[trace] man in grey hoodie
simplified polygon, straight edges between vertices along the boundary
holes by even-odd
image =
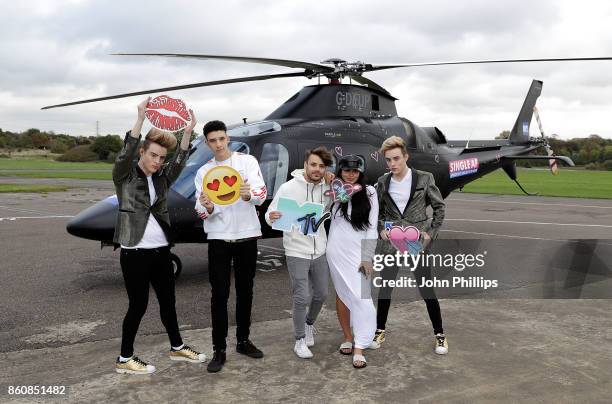
[[[314,345],[314,323],[328,295],[329,270],[325,254],[327,239],[325,228],[322,224],[313,235],[305,235],[303,230],[294,228],[283,233],[283,244],[285,251],[288,270],[291,279],[293,298],[293,318],[295,337],[294,351],[298,357],[306,359],[314,357],[309,348]],[[264,217],[270,225],[282,216],[282,212],[277,210],[278,200],[282,197],[293,199],[300,205],[306,202],[320,203],[327,207],[330,198],[324,194],[328,188],[325,182],[326,168],[331,166],[333,162],[331,153],[322,146],[306,152],[304,164],[304,170],[296,170],[292,172],[293,179],[283,184],[278,190]],[[312,284],[313,294],[310,298],[310,288],[309,279]]]

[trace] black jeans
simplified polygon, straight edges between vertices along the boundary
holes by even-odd
[[[209,278],[212,290],[211,297],[212,333],[213,346],[214,350],[226,350],[226,341],[228,330],[228,312],[227,307],[230,290],[230,274],[233,261],[236,297],[236,337],[239,342],[249,339],[254,278],[256,269],[257,251],[257,239],[240,242],[228,242],[221,240],[210,240],[208,244]]]
[[[443,333],[442,319],[441,315],[440,306],[433,287],[418,287],[419,293],[425,302],[429,317],[435,333]],[[385,329],[391,301],[392,287],[382,287],[379,291],[377,305],[377,329]],[[422,278],[431,279],[431,268],[419,266],[413,273],[419,286],[422,282]],[[396,279],[399,271],[399,267],[394,266],[390,267],[385,267],[381,273],[382,280],[391,280]],[[403,273],[411,272],[408,270],[402,270]]]
[[[169,246],[152,249],[121,249],[120,261],[129,301],[129,307],[123,322],[122,333],[121,356],[128,357],[133,356],[133,344],[142,318],[146,311],[149,298],[149,283],[153,287],[159,303],[161,320],[168,334],[172,346],[179,346],[183,343],[180,335],[175,307],[175,286]]]

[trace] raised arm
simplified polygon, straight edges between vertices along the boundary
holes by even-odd
[[[152,97],[149,97],[137,105],[138,113],[137,119],[131,131],[127,132],[126,136],[124,140],[124,145],[118,154],[116,158],[112,173],[112,177],[115,184],[122,182],[128,175],[137,151],[141,135],[140,134],[144,120],[146,106]]]
[[[196,118],[191,108],[190,111],[191,120],[189,124],[185,129],[178,149],[175,154],[172,161],[168,165],[164,171],[166,177],[169,185],[175,182],[185,166],[188,156],[191,134],[197,122]]]

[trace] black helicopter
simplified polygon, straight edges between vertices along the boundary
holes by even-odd
[[[49,106],[45,109],[167,91],[234,83],[292,77],[319,78],[319,84],[305,87],[292,96],[262,121],[228,126],[231,150],[251,154],[257,158],[268,190],[268,201],[258,208],[260,212],[265,212],[275,192],[288,178],[292,170],[303,166],[303,157],[306,150],[322,145],[333,151],[336,159],[345,154],[359,155],[364,161],[367,177],[371,183],[387,171],[384,159],[377,151],[386,137],[397,135],[405,139],[411,156],[411,166],[433,173],[437,184],[445,198],[453,191],[499,168],[503,169],[518,186],[515,161],[521,159],[548,159],[552,170],[558,160],[569,166],[574,165],[569,157],[554,155],[544,137],[529,137],[529,130],[536,101],[542,91],[542,82],[534,79],[508,139],[480,141],[448,141],[442,131],[436,127],[419,127],[410,120],[398,116],[395,104],[396,98],[378,84],[362,76],[366,72],[395,68],[440,65],[588,60],[610,60],[612,57],[584,58],[490,60],[454,62],[443,62],[376,66],[359,62],[351,63],[338,59],[330,59],[318,64],[289,60],[213,55],[179,54],[116,54],[134,56],[156,56],[224,60],[256,63],[304,69],[298,72],[246,77],[154,89]],[[168,197],[168,206],[172,225],[177,234],[176,243],[199,243],[207,241],[200,220],[194,211],[195,195],[194,177],[198,169],[214,156],[200,135],[194,142],[186,167],[173,185]],[[67,231],[74,236],[99,241],[104,245],[112,245],[115,219],[118,209],[116,196],[110,196],[81,212],[68,222]],[[266,225],[261,213],[262,232],[264,237],[276,237],[282,234]],[[181,273],[181,259],[173,255],[176,277]],[[533,155],[529,154],[543,147],[548,155]],[[341,84],[344,77],[350,78],[351,84]],[[320,78],[325,77],[328,82],[321,85]]]

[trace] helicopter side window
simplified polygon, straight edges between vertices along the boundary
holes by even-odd
[[[371,100],[372,110],[375,111],[379,111],[379,99],[378,95],[371,94]]]
[[[407,142],[406,146],[410,149],[417,149],[415,132],[411,122],[406,119],[402,118],[400,118],[406,132]]]
[[[364,173],[366,169],[367,171],[366,159],[361,155],[357,155],[357,157],[361,160],[363,164],[364,171]]]
[[[204,139],[203,135],[194,141],[191,155],[189,157],[185,167],[182,171],[179,177],[172,186],[172,189],[187,199],[191,199],[195,197],[195,186],[194,181],[197,171],[213,157],[213,153],[203,140]],[[242,153],[249,154],[249,149],[248,145],[242,142],[234,141],[230,141],[229,146],[230,150]]]
[[[337,156],[334,153],[332,156],[332,165],[328,167],[327,167],[326,171],[330,172],[335,174],[337,166],[338,160]]]
[[[272,199],[274,195],[279,188],[287,179],[289,163],[289,153],[283,144],[267,143],[263,146],[259,165],[264,181],[268,190],[267,199]]]

